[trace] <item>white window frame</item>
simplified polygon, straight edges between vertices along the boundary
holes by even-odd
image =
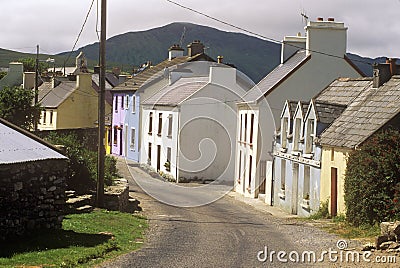
[[[136,146],[136,129],[132,127],[131,130],[130,148],[132,151],[136,151],[135,144]]]
[[[134,94],[132,97],[132,113],[136,113],[136,97]]]

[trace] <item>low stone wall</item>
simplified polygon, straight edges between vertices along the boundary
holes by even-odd
[[[66,199],[65,194],[66,184],[67,164],[65,160],[47,160],[32,162],[0,165],[0,239],[5,239],[8,237],[16,235],[22,235],[29,230],[46,228],[57,229],[61,227],[63,216],[63,210]]]
[[[115,185],[108,187],[105,189],[104,200],[104,207],[109,210],[120,211],[124,212],[128,210],[129,204],[129,188],[128,183],[126,179],[120,179],[115,181]]]

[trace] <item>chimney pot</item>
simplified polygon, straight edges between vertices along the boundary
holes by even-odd
[[[390,68],[390,72],[392,76],[397,74],[397,67],[396,63],[397,59],[395,58],[391,58],[387,61],[389,61]]]
[[[224,63],[223,62],[223,56],[218,56],[217,58],[217,62],[220,64]]]
[[[329,22],[334,22],[336,20],[332,17],[331,17],[329,18],[328,19]]]
[[[324,20],[323,17],[319,17],[318,16],[317,21],[323,21]]]

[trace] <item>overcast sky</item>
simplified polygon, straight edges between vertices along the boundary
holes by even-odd
[[[230,23],[274,39],[281,40],[286,35],[294,35],[298,32],[304,32],[304,23],[299,13],[305,12],[311,20],[321,17],[325,18],[334,17],[336,21],[344,22],[348,29],[348,51],[362,56],[373,57],[383,56],[394,57],[400,57],[400,0],[220,0],[173,0],[179,3]],[[52,54],[71,50],[91,4],[92,0],[0,0],[1,7],[0,26],[0,48],[33,53],[36,51],[36,44],[40,45],[40,52]],[[107,38],[127,32],[145,30],[175,22],[189,22],[209,26],[228,31],[239,31],[232,28],[176,6],[164,0],[108,0],[108,19]],[[101,0],[95,0],[95,4],[76,48],[78,48],[97,41],[96,26],[96,2]]]

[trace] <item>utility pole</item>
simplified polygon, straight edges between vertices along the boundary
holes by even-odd
[[[105,54],[106,32],[106,0],[101,0],[101,25],[100,48],[99,56],[100,60],[100,81],[99,83],[100,87],[99,100],[98,107],[99,105],[98,118],[98,167],[97,190],[97,207],[104,207],[104,186],[105,164],[105,64]]]
[[[39,60],[39,45],[37,45],[37,49],[35,65],[35,79],[34,96],[34,101],[35,107],[37,106],[38,102],[38,84]],[[34,131],[36,132],[38,129],[38,123],[39,119],[35,114],[34,119]]]

